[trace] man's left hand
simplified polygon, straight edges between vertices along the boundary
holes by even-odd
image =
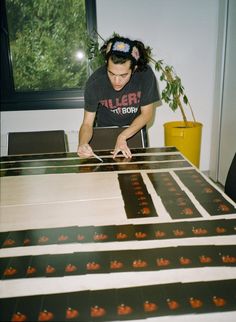
[[[113,154],[113,160],[117,156],[119,152],[121,152],[125,158],[131,158],[132,156],[132,154],[129,148],[125,139],[119,136],[117,139],[116,145],[114,151],[110,152]]]

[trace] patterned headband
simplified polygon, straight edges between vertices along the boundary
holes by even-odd
[[[114,40],[108,43],[106,50],[106,55],[116,54],[120,54],[125,57],[129,57],[135,61],[137,63],[138,59],[139,61],[140,56],[138,48],[132,43],[134,42],[124,39],[114,39]]]

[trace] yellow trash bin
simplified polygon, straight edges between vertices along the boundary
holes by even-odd
[[[177,121],[175,122],[169,122],[164,124],[164,128],[165,146],[174,146],[191,162],[197,167],[199,167],[200,158],[201,144],[202,124],[197,122],[187,122],[187,127],[185,122],[181,121]]]

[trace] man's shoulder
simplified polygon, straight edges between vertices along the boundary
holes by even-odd
[[[155,74],[153,70],[150,65],[147,65],[146,68],[141,71],[137,71],[136,76],[139,78],[143,79],[155,77]]]
[[[154,75],[154,72],[151,66],[149,65],[148,64],[144,70],[143,69],[143,74],[148,75]]]
[[[106,78],[106,67],[105,65],[100,67],[91,74],[87,81],[87,85],[90,85],[94,83],[95,82],[99,81],[100,82],[105,76]]]

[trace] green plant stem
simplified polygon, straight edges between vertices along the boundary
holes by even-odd
[[[180,95],[179,94],[176,98],[178,106],[179,106],[183,119],[184,122],[186,127],[188,126],[186,125],[188,125],[186,116],[184,110],[182,103],[180,99]],[[174,80],[174,78],[173,77],[170,69],[166,69],[162,68],[162,70],[166,77],[168,82],[172,83]]]
[[[165,81],[170,84],[173,84],[175,77],[173,76],[173,72],[172,67],[167,66],[163,66],[163,65],[162,61],[158,61],[158,62],[150,56],[149,58],[151,62],[155,65],[155,69],[162,72],[165,77]],[[182,102],[180,98],[181,95],[180,94],[174,98],[176,98],[176,100],[177,104],[180,109],[182,116],[184,122],[186,127],[188,127],[188,123],[187,119]],[[194,123],[196,123],[196,120],[191,106],[189,102],[185,103],[189,106],[192,116]],[[157,67],[158,65],[158,69]]]
[[[189,102],[188,101],[188,105],[190,109],[192,116],[192,117],[194,121],[195,124],[196,122],[196,120],[194,115],[193,110]]]

